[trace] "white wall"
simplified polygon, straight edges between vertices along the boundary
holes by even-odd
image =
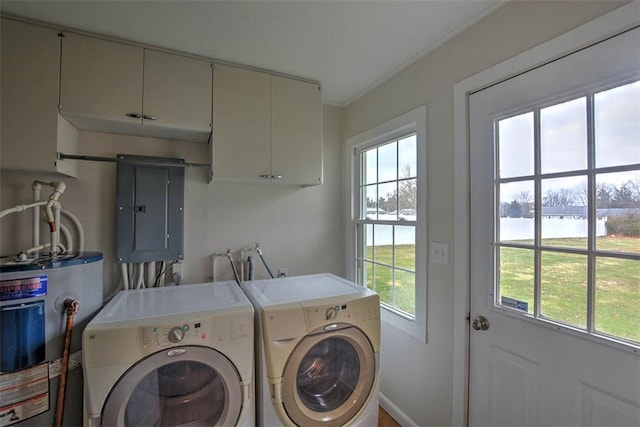
[[[519,1],[508,3],[346,107],[343,118],[343,140],[347,139],[424,104],[427,104],[428,208],[428,240],[453,243],[454,170],[453,165],[453,87],[455,83],[584,23],[625,3],[606,1],[567,2]],[[423,344],[391,326],[383,323],[382,340],[381,392],[400,412],[400,417],[419,426],[450,426],[452,397],[453,273],[452,265],[428,264],[428,344]]]
[[[190,168],[186,170],[185,207],[185,242],[184,283],[207,281],[211,276],[209,254],[230,248],[234,250],[260,243],[266,258],[273,270],[282,267],[288,268],[290,275],[326,272],[343,273],[341,213],[341,108],[325,106],[323,110],[324,158],[324,184],[307,188],[270,185],[207,184],[204,169]],[[85,227],[87,250],[96,250],[105,253],[104,295],[108,295],[115,286],[118,276],[114,261],[115,243],[115,164],[81,161],[78,179],[61,178],[68,186],[61,200],[64,207],[77,215]],[[111,156],[120,153],[181,157],[191,161],[200,161],[206,154],[207,146],[203,144],[170,142],[157,139],[88,132],[82,132],[80,152],[85,155]],[[0,254],[10,254],[29,247],[31,240],[31,213],[5,217],[0,224]],[[31,174],[3,174],[0,185],[0,207],[4,208],[31,202],[31,184],[34,179],[58,180],[62,177]],[[233,278],[228,264],[221,258],[216,265],[218,280]],[[266,271],[256,263],[258,279],[266,277]],[[48,198],[49,190],[43,189],[42,196]]]

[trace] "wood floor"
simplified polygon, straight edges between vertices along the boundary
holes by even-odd
[[[395,421],[389,414],[380,407],[379,410],[379,414],[378,427],[400,427],[400,424]]]

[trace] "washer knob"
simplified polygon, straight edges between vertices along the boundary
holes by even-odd
[[[168,338],[171,343],[177,343],[183,340],[184,336],[184,330],[180,327],[174,327],[169,331],[168,336]]]

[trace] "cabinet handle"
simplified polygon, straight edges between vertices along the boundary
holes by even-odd
[[[270,179],[271,177],[271,175],[265,174],[263,174],[258,176],[261,178],[264,179]]]
[[[153,121],[157,120],[157,116],[149,115],[142,115],[143,119],[147,120],[151,120]]]
[[[128,114],[124,114],[128,117],[134,118],[138,119],[142,117],[142,115],[141,114],[133,113],[126,113]]]
[[[283,179],[283,176],[281,175],[271,175],[270,178],[273,179]]]

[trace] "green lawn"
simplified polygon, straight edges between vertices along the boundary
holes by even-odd
[[[367,286],[371,289],[375,290],[380,296],[381,301],[411,315],[415,314],[414,300],[415,298],[415,274],[406,272],[399,270],[395,270],[395,283],[392,268],[366,263],[367,279]],[[395,255],[395,266],[414,271],[415,271],[415,245],[397,245]],[[386,264],[393,265],[393,246],[376,246],[367,248],[367,259]]]
[[[622,259],[607,257],[596,257],[595,274],[595,327],[597,331],[634,341],[640,343],[640,261]],[[585,328],[587,320],[587,256],[543,251],[541,259],[541,315],[569,325]],[[513,248],[500,248],[500,295],[529,302],[529,313],[533,312],[534,297],[533,293],[534,263],[532,250]],[[602,250],[628,252],[639,252],[640,239],[634,238],[617,237],[615,238],[599,238],[597,242],[598,249]],[[554,239],[545,241],[544,245],[581,248],[586,246],[586,239]]]
[[[595,325],[597,331],[640,343],[640,261],[603,257],[597,257],[596,262]],[[541,254],[541,315],[575,327],[585,328],[587,320],[587,256],[546,251]],[[501,295],[528,302],[529,312],[533,314],[534,302],[534,254],[532,250],[513,248],[501,248],[500,279]],[[396,270],[394,283],[392,268],[365,263],[367,272],[368,287],[378,292],[382,301],[407,313],[414,314],[415,274]],[[598,239],[597,246],[599,250],[640,253],[640,238],[608,237]],[[395,266],[415,271],[414,245],[401,245],[396,247]],[[374,254],[371,247],[367,248],[366,259],[393,265],[392,246],[376,246]],[[554,246],[586,248],[586,239],[546,239],[544,245]]]

